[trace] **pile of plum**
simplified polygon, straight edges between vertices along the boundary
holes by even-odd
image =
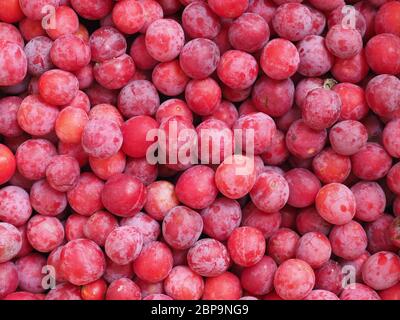
[[[11,300],[71,299],[96,300],[259,300],[400,300],[400,1],[371,0],[0,0],[0,299]]]

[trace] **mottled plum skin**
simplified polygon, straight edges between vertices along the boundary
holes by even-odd
[[[18,286],[19,279],[18,278],[18,273],[15,265],[11,262],[6,262],[1,264],[0,265],[0,277],[2,285],[0,285],[0,298],[2,299],[7,296],[7,295],[12,293],[15,292]]]
[[[355,29],[346,28],[340,25],[335,25],[328,31],[325,42],[328,49],[332,54],[339,58],[344,59],[352,58],[356,55],[361,52],[363,46],[362,37],[359,31]]]
[[[80,177],[78,182],[74,188],[70,190],[67,194],[68,201],[72,208],[78,213],[85,216],[90,216],[104,207],[101,201],[101,193],[104,187],[104,182],[91,173],[83,173]]]
[[[0,99],[0,134],[6,137],[17,137],[22,135],[23,131],[18,124],[17,115],[18,110],[23,100],[18,97],[11,96],[6,98]]]
[[[348,59],[342,59],[336,58],[331,70],[333,76],[338,80],[342,82],[346,82],[354,84],[358,83],[366,77],[369,71],[369,67],[366,60],[364,48],[360,53],[353,57]]]
[[[304,208],[313,204],[315,200],[317,194],[321,188],[321,183],[318,179],[313,173],[306,169],[297,168],[289,171],[285,174],[285,178],[288,183],[289,187],[289,195],[288,204],[294,207],[299,208]]]
[[[290,153],[299,158],[304,159],[308,159],[313,157],[318,154],[322,150],[325,145],[327,138],[327,133],[325,129],[317,131],[307,126],[304,120],[298,120],[293,122],[288,131],[286,137],[286,141],[287,147]]]
[[[16,154],[17,167],[19,172],[26,178],[30,180],[38,180],[44,178],[46,173],[46,169],[51,160],[57,153],[55,148],[53,144],[47,140],[41,139],[29,139],[18,147]]]
[[[46,264],[46,258],[42,255],[37,253],[34,253],[18,259],[16,262],[16,267],[18,274],[19,284],[19,288],[26,291],[33,293],[43,293],[45,290],[42,285],[42,279],[43,275],[42,273],[42,269]]]
[[[230,236],[227,243],[228,250],[233,261],[240,266],[249,267],[254,265],[261,260],[265,252],[266,248],[265,239],[262,233],[258,229],[251,227],[241,227],[234,230]]]
[[[50,56],[53,63],[55,65],[59,68],[66,71],[70,71],[70,72],[79,70],[89,64],[91,57],[90,46],[81,39],[74,35],[70,34],[62,36],[55,40],[50,51]]]
[[[106,256],[106,268],[103,276],[107,283],[111,283],[116,280],[118,279],[125,278],[129,278],[129,279],[133,278],[134,274],[132,268],[132,264],[123,265],[119,265],[113,262],[108,258]]]
[[[255,205],[262,211],[272,213],[278,211],[284,207],[289,197],[289,188],[288,184],[286,180],[283,176],[279,174],[267,173],[263,173],[258,176],[257,180],[250,194],[252,200]]]
[[[233,127],[234,130],[241,130],[242,134],[242,147],[244,151],[251,152],[248,143],[253,142],[251,147],[254,149],[254,154],[258,155],[263,153],[271,146],[273,137],[276,132],[276,126],[271,117],[261,112],[241,116],[236,122]]]
[[[243,209],[242,226],[252,227],[258,229],[263,235],[265,239],[270,238],[274,233],[274,232],[278,230],[281,224],[282,220],[282,216],[279,211],[271,213],[267,213],[258,209],[254,204],[250,202]]]
[[[230,102],[225,100],[222,100],[220,104],[212,114],[203,118],[205,120],[214,119],[219,120],[223,122],[230,128],[231,128],[239,117],[238,111],[233,103]]]
[[[136,71],[136,67],[132,58],[128,54],[124,54],[116,58],[110,59],[100,63],[96,63],[93,69],[93,73],[94,77],[98,83],[107,89],[113,90],[120,89],[129,83],[129,82],[134,76]]]
[[[313,290],[310,294],[305,297],[304,300],[341,300],[335,294],[329,291],[323,290]]]
[[[112,21],[119,30],[124,33],[129,34],[133,34],[139,31],[143,27],[145,22],[144,11],[143,6],[137,1],[128,0],[124,0],[115,5],[112,11]]]
[[[142,249],[143,245],[143,238],[142,234],[137,231],[136,228],[128,226],[124,226],[122,227],[118,227],[111,231],[107,237],[105,243],[105,251],[108,257],[114,262],[120,265],[125,265],[135,260],[139,255]]]
[[[377,143],[373,143],[369,142],[358,152],[351,157],[352,165],[352,171],[354,175],[361,179],[370,181],[377,180],[386,176],[392,165],[392,159],[383,147]]]
[[[310,32],[312,27],[312,18],[311,11],[305,6],[301,4],[295,3],[287,3],[278,7],[272,20],[273,27],[280,37],[294,42],[295,41],[303,40]]]
[[[203,278],[185,266],[175,266],[171,271],[166,279],[164,283],[164,287],[166,294],[175,300],[200,300],[203,294],[204,287],[204,283]]]
[[[343,21],[345,22],[343,23],[345,27],[349,27],[358,30],[361,35],[364,36],[367,28],[366,21],[363,15],[357,10],[355,11],[354,16],[352,22],[346,21],[346,8],[343,7],[343,3],[339,5],[330,12],[327,21],[328,28],[332,28],[334,25],[341,24],[342,20]]]
[[[203,222],[203,233],[219,241],[226,241],[234,229],[235,229],[240,225],[242,217],[242,212],[239,204],[237,201],[222,197],[217,199],[208,207],[202,210],[201,214]]]
[[[106,159],[97,158],[93,157],[89,157],[89,163],[91,168],[96,175],[100,178],[104,180],[108,180],[113,174],[121,173],[125,170],[126,166],[126,157],[124,153],[120,150],[118,153],[111,157]]]
[[[230,42],[235,49],[243,51],[252,53],[262,49],[269,39],[270,33],[269,27],[265,20],[259,15],[254,13],[245,13],[240,17],[233,22],[229,29],[228,36]]]
[[[315,278],[316,276],[315,285],[315,289],[326,290],[333,293],[337,295],[343,290],[343,280],[345,274],[344,270],[341,265],[337,262],[333,260],[330,260],[325,263],[319,268],[315,270]]]
[[[383,132],[383,144],[385,148],[390,155],[395,158],[400,158],[400,145],[398,141],[398,140],[400,133],[400,119],[394,119],[387,124]]]
[[[23,257],[27,255],[33,251],[33,249],[29,242],[27,238],[27,234],[26,229],[27,229],[26,225],[24,225],[17,228],[20,233],[22,241],[21,246],[21,247],[16,257]]]
[[[289,156],[289,152],[286,145],[285,139],[285,135],[281,130],[276,130],[274,135],[273,135],[271,144],[263,154],[260,155],[264,163],[268,165],[280,165],[286,161]]]
[[[298,107],[302,108],[302,107],[307,96],[312,90],[319,88],[323,88],[324,82],[325,81],[320,78],[319,78],[313,77],[315,78],[305,78],[299,81],[299,82],[296,87],[295,96],[295,101]]]
[[[200,80],[193,80],[189,81],[186,87],[185,92],[185,97],[189,108],[195,113],[200,115],[205,116],[212,114],[220,104],[222,95],[221,90],[217,82],[211,78],[207,78]]]
[[[81,142],[83,132],[86,125],[89,119],[86,111],[72,106],[68,106],[61,111],[58,115],[56,120],[54,128],[57,136],[63,143],[80,144]]]
[[[153,22],[148,28],[146,32],[145,39],[146,47],[149,54],[156,60],[162,62],[166,62],[174,60],[178,56],[184,45],[185,39],[184,32],[182,28],[176,21],[169,19],[160,19]]]
[[[331,127],[339,118],[342,104],[339,95],[333,91],[322,88],[318,88],[311,91],[306,97],[304,103],[302,107],[303,112],[302,113],[303,119],[306,125],[315,130],[322,130]]]
[[[200,1],[195,1],[186,6],[182,14],[182,26],[185,32],[192,38],[203,38],[212,39],[218,36],[221,29],[221,24],[219,20],[217,15],[212,11],[207,3]]]
[[[75,240],[78,239],[83,238],[85,237],[84,233],[84,229],[85,225],[89,218],[82,215],[76,214],[71,214],[67,219],[65,223],[65,236],[67,241]]]
[[[146,80],[135,80],[127,84],[121,91],[118,98],[118,107],[121,112],[125,117],[130,118],[135,116],[144,115],[154,115],[160,104],[160,99],[156,89],[152,83]]]
[[[206,78],[212,74],[216,69],[220,60],[220,51],[217,45],[213,41],[206,39],[199,38],[188,42],[182,49],[180,56],[180,65],[185,73],[192,79],[202,79]]]
[[[101,119],[99,120],[106,119],[112,120],[115,122],[121,127],[124,122],[124,120],[122,115],[119,111],[119,110],[115,108],[115,106],[109,103],[100,103],[98,104],[93,102],[91,103],[96,105],[94,107],[90,109],[89,114],[89,118],[90,120],[95,119]]]
[[[80,289],[78,286],[70,284],[71,283],[61,283],[56,286],[54,290],[50,290],[47,294],[45,298],[45,300],[82,300],[80,293]]]
[[[29,200],[29,194],[23,189],[19,187],[15,186],[8,186],[0,189],[0,220],[7,223],[11,224],[17,227],[24,225],[30,217],[32,213],[32,208],[31,204]]]
[[[258,71],[258,65],[254,57],[247,53],[237,50],[232,50],[225,52],[222,56],[219,64],[217,70],[218,75],[221,81],[229,87],[233,89],[246,89],[250,87],[256,80]]]
[[[91,119],[86,125],[83,131],[82,136],[82,145],[84,149],[89,155],[100,158],[107,158],[112,156],[116,154],[122,146],[123,140],[121,129],[119,128],[118,124],[111,120],[107,120]]]
[[[373,78],[369,81],[365,90],[365,95],[368,105],[371,109],[375,113],[380,116],[385,117],[389,117],[399,111],[399,106],[400,96],[399,92],[400,84],[400,80],[392,75],[383,74],[377,76]]]
[[[298,68],[300,62],[300,58],[297,49],[290,41],[283,39],[274,39],[269,42],[264,48],[261,54],[260,63],[263,70],[266,74],[269,77],[276,80],[282,80],[287,79],[295,74]]]
[[[264,295],[270,293],[273,289],[273,280],[275,273],[277,269],[277,265],[271,257],[265,256],[254,266],[243,269],[242,273],[240,278],[242,287],[247,291],[252,294],[257,295]]]
[[[234,136],[232,131],[225,122],[211,117],[200,124],[196,129],[198,140],[198,158],[202,163],[219,164],[226,158],[232,154],[234,150]]]
[[[376,220],[370,223],[366,224],[365,229],[368,239],[368,251],[373,254],[382,251],[390,251],[395,252],[397,248],[393,244],[391,240],[389,235],[388,230],[394,219],[392,215],[384,214]]]
[[[362,221],[371,222],[376,220],[383,215],[386,205],[386,197],[384,191],[377,182],[370,182],[364,181],[356,184],[351,188],[356,200],[356,212],[355,217]]]
[[[119,227],[118,220],[111,214],[105,211],[98,211],[90,217],[86,219],[82,228],[82,232],[84,236],[88,239],[92,240],[100,246],[104,246],[109,235],[113,230]]]
[[[8,261],[15,257],[19,252],[22,246],[22,237],[20,232],[17,228],[12,225],[7,223],[1,222],[0,225],[1,236],[0,237],[0,264]]]
[[[50,133],[54,128],[55,124],[59,111],[57,107],[44,101],[43,98],[38,95],[30,95],[25,98],[22,102],[19,109],[18,108],[17,118],[19,126],[26,132],[32,135],[39,136],[44,136]]]
[[[325,45],[324,38],[320,36],[313,35],[309,35],[297,44],[297,48],[299,52],[300,58],[300,62],[298,72],[303,75],[309,77],[318,77],[323,75],[329,71],[332,67],[334,62],[334,57],[328,50]]]
[[[320,267],[329,260],[332,250],[330,242],[328,238],[323,234],[319,232],[310,232],[303,235],[299,240],[297,245],[296,254],[296,258],[302,260],[306,262],[314,269]]]
[[[108,60],[119,56],[125,53],[127,48],[126,40],[122,34],[118,32],[119,31],[112,27],[102,27],[94,32],[90,37],[90,41],[89,42],[91,50],[92,57],[91,57],[93,61],[100,62]]]
[[[60,192],[66,192],[72,189],[77,184],[80,174],[80,169],[78,161],[72,157],[64,155],[60,155],[53,158],[49,164],[46,170],[46,178],[51,187],[56,190]]]
[[[205,166],[194,166],[182,174],[178,180],[175,189],[176,196],[180,202],[194,209],[204,209],[214,202],[218,194],[218,190],[214,181],[215,174],[213,170]]]
[[[204,289],[203,300],[238,300],[242,295],[242,290],[240,286],[240,281],[237,276],[230,272],[226,272],[221,275],[216,277],[206,279]]]
[[[316,197],[316,207],[320,215],[327,221],[332,224],[337,225],[342,225],[347,223],[351,221],[355,215],[356,209],[356,203],[355,198],[353,194],[349,188],[342,184],[336,183],[331,183],[321,188]]]
[[[141,300],[141,295],[140,288],[131,280],[126,278],[122,278],[112,282],[109,286],[106,293],[106,300]]]
[[[53,64],[50,57],[50,52],[53,42],[50,38],[43,36],[35,37],[26,44],[24,51],[26,55],[28,66],[28,73],[34,76],[39,76],[53,67]]]
[[[331,145],[334,151],[342,155],[349,156],[353,155],[359,151],[365,146],[368,140],[368,133],[364,125],[360,122],[352,120],[346,120],[338,123],[330,129],[329,137]]]
[[[272,257],[275,262],[279,265],[285,261],[289,259],[295,258],[298,241],[300,238],[298,234],[294,231],[290,229],[286,228],[281,228],[274,233],[269,239],[267,249],[268,256]]]
[[[375,254],[368,258],[364,264],[362,268],[362,275],[364,282],[372,288],[376,290],[384,290],[389,288],[398,283],[400,275],[400,260],[399,256],[393,253],[389,252],[382,251]]]
[[[157,221],[149,216],[143,213],[139,212],[135,216],[128,218],[123,218],[120,223],[122,227],[127,225],[134,227],[142,234],[143,238],[143,243],[144,245],[150,242],[157,240],[161,232],[161,228]]]
[[[147,162],[146,158],[133,158],[128,160],[124,172],[129,174],[139,179],[143,184],[147,186],[148,185],[156,180],[158,172],[158,166],[156,165],[151,164]]]
[[[352,260],[345,260],[341,259],[340,262],[341,267],[350,268],[354,268],[357,283],[358,282],[362,282],[362,267],[367,259],[372,255],[367,251],[366,250],[363,254],[356,259]],[[342,286],[341,289],[342,291]]]
[[[37,20],[33,20],[26,17],[20,21],[19,24],[19,29],[21,33],[21,34],[26,41],[29,41],[36,37],[42,36],[46,36],[46,32],[43,28],[41,24],[41,21]]]
[[[193,246],[199,238],[203,229],[203,222],[200,215],[195,211],[183,206],[177,206],[169,211],[163,221],[162,226],[162,231],[164,239],[172,248],[180,250],[187,249]]]
[[[93,241],[85,239],[79,239],[68,242],[62,249],[60,259],[60,270],[69,282],[78,286],[87,284],[97,280],[103,275],[106,266],[104,255],[100,248]]]
[[[165,95],[172,97],[177,96],[184,92],[186,86],[189,80],[189,79],[180,66],[179,61],[177,60],[173,60],[171,61],[158,64],[153,70],[152,77],[153,83],[158,90]]]
[[[185,101],[178,99],[170,99],[165,101],[161,104],[157,110],[155,115],[156,119],[160,123],[164,121],[168,118],[174,116],[181,116],[188,119],[188,120],[193,121],[193,115],[191,111],[188,107]]]
[[[26,77],[28,64],[26,55],[23,50],[18,44],[4,40],[0,40],[0,66],[3,71],[0,77],[0,86],[10,86],[15,85],[19,83]]]
[[[152,294],[161,294],[164,292],[163,283],[164,282],[152,283],[148,282],[140,279],[141,278],[135,278],[134,282],[139,286],[141,290],[142,298],[144,298]]]
[[[221,243],[213,239],[201,239],[191,248],[189,249],[187,257],[188,261],[188,266],[194,271],[200,275],[204,277],[213,277],[218,276],[225,272],[229,267],[230,263],[230,259],[227,248]]]
[[[59,106],[66,105],[70,103],[74,99],[78,92],[79,88],[79,82],[76,76],[71,73],[61,70],[49,70],[42,74],[39,80],[39,92],[42,98],[48,103]],[[58,85],[62,81],[63,86]]]
[[[342,183],[346,181],[351,172],[351,161],[349,157],[338,154],[334,151],[329,148],[324,150],[318,155],[313,159],[312,166],[315,173],[320,180],[324,183]]]
[[[64,238],[64,228],[61,223],[57,218],[38,215],[36,215],[30,219],[27,225],[27,237],[29,241],[33,248],[40,252],[49,252],[58,247],[62,242]]]
[[[360,257],[365,251],[367,247],[368,242],[366,233],[362,227],[359,223],[354,221],[350,221],[349,223],[342,225],[333,227],[329,237],[332,247],[333,253],[338,256],[346,260],[354,260]]]
[[[133,265],[133,269],[135,273],[141,280],[146,281],[150,283],[157,283],[164,280],[170,274],[173,267],[173,255],[171,251],[167,245],[161,242],[156,241],[152,241],[145,245],[142,250],[140,254],[134,262]]]
[[[297,214],[296,218],[296,226],[299,233],[303,235],[309,232],[320,232],[326,236],[330,233],[332,225],[323,219],[318,213],[314,206],[312,206],[307,208],[303,209]]]
[[[367,102],[365,96],[365,89],[357,85],[350,83],[339,83],[333,87],[332,91],[338,94],[342,103],[341,105],[340,120],[360,120],[366,116],[369,110]]]
[[[400,40],[398,36],[392,34],[386,33],[382,33],[384,34],[379,34],[369,40],[366,46],[366,55],[367,61],[369,65],[373,71],[379,74],[386,74],[395,75],[400,72],[400,63],[398,62],[398,58],[400,55]]]
[[[312,268],[307,263],[302,260],[296,259],[290,259],[281,264],[278,268],[275,274],[274,281],[274,286],[277,293],[282,299],[287,300],[300,300],[304,299],[307,295],[311,293],[315,283],[315,275]]]
[[[145,37],[144,35],[140,35],[133,42],[129,53],[137,67],[142,70],[151,70],[157,65],[158,61],[153,58],[148,52],[145,43]]]
[[[253,159],[245,156],[235,155],[226,159],[218,168],[215,175],[215,180],[218,190],[227,197],[231,199],[239,199],[247,194],[251,190],[255,183],[256,179],[255,165]]]
[[[175,190],[175,186],[171,183],[167,181],[156,181],[147,186],[147,199],[144,208],[147,213],[153,218],[157,220],[162,220],[168,212],[170,210],[175,207],[179,205],[179,201],[176,194]]]

